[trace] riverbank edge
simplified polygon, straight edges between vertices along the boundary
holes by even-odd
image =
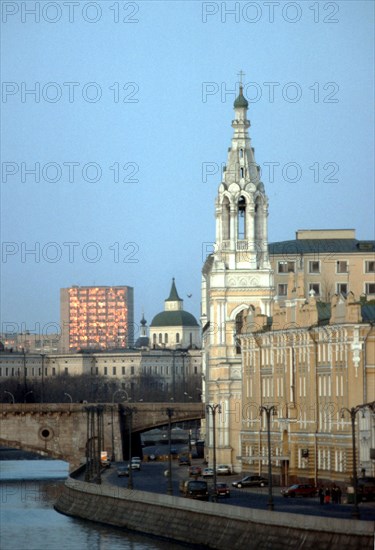
[[[69,477],[66,481],[62,492],[54,507],[57,511],[66,515],[127,529],[145,534],[217,550],[269,549],[278,550],[301,548],[305,550],[320,548],[347,550],[374,550],[374,523],[366,521],[310,516],[238,507],[223,506],[219,503],[202,502],[179,497],[122,488],[114,486],[92,484]]]

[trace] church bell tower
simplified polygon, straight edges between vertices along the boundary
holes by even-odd
[[[248,103],[243,94],[243,87],[241,82],[238,96],[234,103],[233,135],[215,204],[216,232],[214,252],[207,257],[202,272],[202,313],[201,317],[203,329],[203,393],[206,404],[220,404],[221,413],[216,415],[216,449],[217,463],[229,464],[234,471],[242,471],[240,444],[241,430],[244,420],[242,397],[242,357],[237,334],[241,331],[245,316],[249,325],[255,312],[270,316],[274,292],[273,277],[268,254],[268,201],[263,184],[260,179],[260,169],[256,162],[248,131],[251,122],[247,119]],[[213,421],[209,414],[206,419],[209,461],[212,466]]]

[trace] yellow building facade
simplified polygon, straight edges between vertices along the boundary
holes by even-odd
[[[332,229],[330,230],[300,230],[296,232],[296,239],[292,240],[270,243],[269,248],[270,263],[274,272],[275,290],[275,299],[281,303],[287,298],[288,273],[300,271],[304,272],[304,294],[307,298],[312,290],[322,301],[328,301],[336,294],[346,295],[351,291],[356,297],[365,296],[369,299],[375,299],[375,252],[374,241],[356,239],[355,229]]]
[[[243,361],[243,389],[242,394],[243,412],[241,436],[241,457],[243,470],[266,474],[268,465],[267,425],[265,416],[260,416],[260,406],[275,407],[277,413],[271,416],[271,459],[275,480],[283,485],[299,481],[349,483],[352,475],[353,463],[351,418],[347,410],[369,402],[370,406],[356,413],[357,475],[375,476],[375,461],[371,460],[375,447],[375,305],[361,305],[350,293],[347,298],[335,295],[329,304],[317,302],[313,295],[306,301],[303,295],[303,274],[299,274],[300,285],[294,288],[294,276],[289,278],[289,299],[285,308],[274,306],[272,321],[263,315],[251,316],[247,318],[240,337]]]

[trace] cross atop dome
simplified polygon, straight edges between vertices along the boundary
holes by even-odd
[[[241,69],[239,73],[238,73],[240,85],[241,88],[243,86],[242,77],[246,76],[245,75],[245,74]]]
[[[248,107],[248,102],[244,96],[243,93],[243,80],[242,80],[245,75],[245,74],[241,69],[238,74],[240,86],[239,84],[239,94],[234,103],[234,108],[236,109],[240,108],[243,109],[247,109]]]

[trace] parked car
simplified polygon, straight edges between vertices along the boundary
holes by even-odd
[[[107,451],[101,451],[100,456],[100,462],[101,466],[105,468],[109,468],[111,466],[111,462],[109,458],[108,453]]]
[[[214,473],[214,472],[213,468],[204,468],[202,472],[202,477],[206,478],[207,477],[213,477]]]
[[[263,487],[267,485],[268,485],[268,480],[265,478],[261,476],[257,475],[252,475],[254,476],[246,476],[240,480],[237,480],[232,483],[232,486],[237,488],[248,487]]]
[[[216,496],[219,497],[229,498],[230,496],[230,490],[228,485],[229,484],[220,482],[216,484]]]
[[[310,484],[294,484],[288,488],[281,490],[281,494],[285,497],[289,497],[294,498],[299,496],[302,497],[312,497],[316,495],[317,491],[316,487]]]
[[[208,501],[209,497],[208,488],[207,482],[202,480],[188,480],[180,482],[180,490],[183,495],[187,498],[189,498]]]
[[[190,466],[189,469],[189,475],[192,476],[198,476],[202,474],[202,470],[200,466]]]
[[[359,500],[366,501],[370,501],[375,500],[375,477],[362,477],[358,479],[357,489],[357,493]]]
[[[228,465],[224,465],[222,464],[217,467],[216,471],[218,475],[227,475],[231,474],[231,469]]]
[[[182,465],[186,465],[190,466],[191,462],[189,457],[185,455],[180,455],[182,456],[179,456],[178,462],[180,466]]]
[[[124,476],[128,477],[129,475],[129,466],[127,465],[125,466],[118,466],[117,469],[117,473],[118,477],[124,477]]]
[[[132,457],[131,462],[131,466],[132,470],[141,470],[141,461],[140,457]]]

